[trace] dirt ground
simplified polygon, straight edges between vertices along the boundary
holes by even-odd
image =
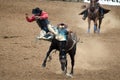
[[[87,35],[87,20],[85,21],[82,20],[82,16],[78,15],[83,9],[80,7],[85,3],[67,2],[54,1],[34,0],[0,0],[0,80],[69,80],[120,80],[120,5],[119,7],[107,6],[104,5],[102,6],[111,10],[110,13],[106,14],[101,27],[101,33],[99,34],[93,34],[93,28],[91,25],[91,33]],[[77,46],[77,52],[75,58],[75,63],[74,74],[73,78],[66,77],[65,75],[61,74],[60,64],[58,58],[58,54],[53,53],[52,56],[53,57],[52,61],[48,62],[46,68],[42,68],[41,65],[48,49],[50,42],[44,41],[36,41],[35,38],[39,33],[40,30],[38,26],[35,22],[31,23],[28,23],[25,18],[25,13],[29,13],[30,16],[31,14],[31,9],[36,8],[34,7],[39,7],[45,11],[49,13],[49,19],[53,25],[57,25],[59,23],[63,22],[67,24],[68,24],[69,28],[73,30],[73,31],[77,33],[78,37],[80,37],[80,41]],[[70,71],[70,60],[68,55],[68,71]]]

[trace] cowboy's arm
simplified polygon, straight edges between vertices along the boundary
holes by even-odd
[[[26,20],[29,22],[33,22],[35,20],[35,16],[29,17],[28,16],[27,12],[26,15]]]
[[[48,14],[47,13],[43,11],[40,17],[42,18],[40,19],[47,19],[48,18]]]

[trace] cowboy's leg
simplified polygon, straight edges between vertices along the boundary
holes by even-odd
[[[50,31],[52,30],[48,29],[53,27],[49,24],[48,23],[47,27],[46,27],[43,29],[47,32],[46,33],[43,38],[44,39],[49,40],[53,38],[54,36],[53,32]]]
[[[43,30],[41,30],[39,36],[37,36],[37,39],[39,39],[43,38],[46,34],[47,33]]]
[[[49,26],[44,26],[43,30],[47,33],[49,32],[48,27]]]
[[[49,31],[48,26],[49,22],[48,19],[45,19],[43,25],[42,24],[41,29],[45,31],[47,34]]]
[[[85,10],[82,20],[83,19],[84,21],[87,17],[88,13],[88,9]]]
[[[88,9],[86,9],[85,14],[84,16],[87,17],[88,13]]]
[[[46,39],[47,40],[52,39],[54,35],[53,35],[49,29],[50,24],[46,25],[48,26],[43,27],[43,29],[46,33],[43,37],[42,39]]]
[[[53,39],[54,35],[53,33],[49,32],[42,38],[48,40],[49,40]]]
[[[102,18],[104,18],[104,11],[103,6],[102,8],[99,4],[99,10],[101,19]]]

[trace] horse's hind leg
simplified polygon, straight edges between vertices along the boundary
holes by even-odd
[[[102,23],[102,19],[99,19],[99,23],[98,30],[97,29],[98,33],[100,33],[101,23]]]
[[[43,63],[42,66],[42,67],[46,67],[47,58],[48,58],[50,54],[53,49],[53,47],[51,45],[47,53]]]
[[[94,24],[94,33],[96,33],[97,29],[97,24]]]
[[[77,46],[73,47],[72,51],[68,54],[70,54],[71,62],[71,70],[70,74],[73,75],[74,71],[74,67],[75,59],[74,59],[76,51],[76,47]]]
[[[97,29],[97,19],[95,19],[94,24],[94,33],[96,33]]]

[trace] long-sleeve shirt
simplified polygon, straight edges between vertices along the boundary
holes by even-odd
[[[49,22],[48,19],[48,14],[44,11],[42,11],[41,15],[40,15],[36,17],[41,17],[37,19],[36,20],[35,15],[33,15],[30,17],[26,17],[26,19],[29,23],[30,22],[36,21],[36,22],[42,30],[46,31],[46,33],[49,32],[48,27]]]
[[[44,11],[43,10],[40,16],[39,15],[40,19],[48,19],[48,14]],[[30,16],[32,17],[26,17],[26,20],[29,22],[31,22],[35,21],[35,15]]]

